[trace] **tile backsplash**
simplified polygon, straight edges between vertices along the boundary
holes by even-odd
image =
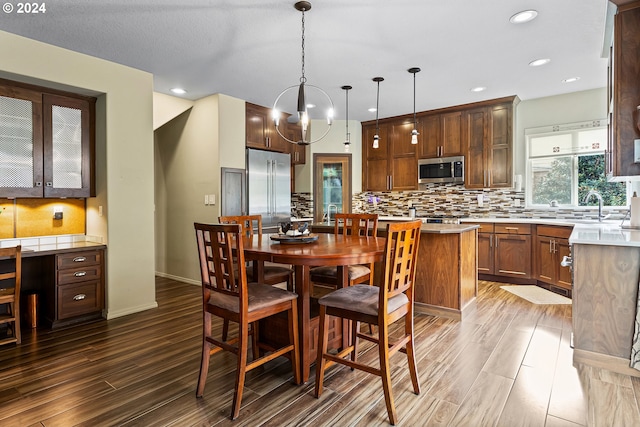
[[[597,215],[597,208],[576,210],[563,208],[525,209],[525,192],[511,189],[492,189],[472,190],[458,184],[432,184],[426,186],[426,190],[406,191],[364,192],[353,195],[352,206],[353,212],[377,213],[384,216],[408,216],[410,203],[416,210],[416,214],[421,217],[440,216],[518,218],[542,218],[575,219],[593,217]],[[313,217],[313,201],[311,193],[293,193],[292,198],[292,214],[298,217]],[[603,213],[610,214],[612,219],[621,219],[627,214],[627,209],[605,209]]]

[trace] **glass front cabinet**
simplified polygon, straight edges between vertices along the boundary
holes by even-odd
[[[69,96],[56,93],[50,93],[35,87],[25,87],[6,81],[0,81],[0,198],[27,197],[90,197],[93,193],[92,167],[94,140],[94,114],[95,98]]]

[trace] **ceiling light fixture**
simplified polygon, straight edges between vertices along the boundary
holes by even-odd
[[[304,145],[308,145],[323,139],[328,133],[331,127],[333,119],[333,102],[327,93],[319,87],[306,84],[305,69],[305,12],[311,9],[311,3],[307,1],[299,1],[294,4],[295,9],[302,12],[302,33],[301,44],[302,48],[301,73],[300,81],[299,85],[291,86],[280,93],[276,99],[273,106],[272,113],[275,127],[278,134],[287,141],[294,144]],[[283,104],[287,95],[294,95],[297,88],[297,121],[301,126],[301,137],[297,140],[292,140],[288,138],[280,131],[279,126],[281,111],[287,111],[280,108],[278,104],[281,99]],[[311,105],[316,105],[322,100],[327,107],[326,111],[327,129],[320,137],[314,140],[310,140],[309,124],[310,120],[307,99],[307,89],[316,94],[319,98]]]
[[[408,72],[413,74],[413,106],[414,124],[414,128],[411,133],[411,144],[418,145],[418,138],[419,132],[417,131],[416,108],[415,104],[416,94],[416,83],[415,78],[417,73],[421,71],[419,67],[414,67],[409,69],[408,68]]]
[[[173,88],[169,90],[175,94],[186,94],[187,91],[181,88]]]
[[[569,78],[562,80],[563,83],[572,83],[577,81],[580,80],[580,77],[573,77]]]
[[[538,13],[536,10],[526,10],[517,13],[510,17],[510,22],[515,24],[519,24],[531,21],[537,17]]]
[[[341,87],[345,91],[346,101],[346,121],[345,119],[346,127],[345,125],[346,133],[344,145],[344,152],[349,154],[350,150],[350,135],[348,127],[349,127],[349,119],[348,114],[349,110],[348,97],[348,93],[352,88],[352,86],[346,85],[345,85]]]
[[[479,86],[478,87],[474,87],[470,89],[473,92],[481,92],[487,89],[485,88],[487,87]]]
[[[548,64],[551,60],[548,58],[541,58],[543,59],[538,59],[534,60],[529,63],[529,66],[536,67]]]
[[[372,80],[377,83],[377,87],[376,110],[376,132],[373,139],[373,146],[371,146],[375,149],[379,148],[379,127],[378,123],[379,117],[378,110],[379,112],[379,92],[380,82],[385,80],[384,79],[383,77],[376,77],[372,79]]]

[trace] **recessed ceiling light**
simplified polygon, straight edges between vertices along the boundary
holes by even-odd
[[[538,12],[534,10],[526,10],[517,13],[510,17],[510,22],[516,24],[518,24],[528,22],[536,18],[538,14]]]
[[[572,78],[568,78],[561,81],[564,83],[570,83],[575,82],[581,79],[579,78],[581,77],[570,77]]]
[[[169,90],[175,94],[186,94],[187,91],[181,88],[173,88]]]
[[[549,63],[551,59],[547,58],[541,58],[543,59],[538,59],[530,62],[529,65],[530,66],[535,67],[544,65]]]
[[[368,111],[374,113],[372,112],[376,112],[377,109],[375,108],[369,108]]]
[[[310,108],[314,108],[317,106],[314,104],[310,103],[305,105],[307,106],[305,107]]]
[[[474,87],[470,89],[473,92],[481,92],[487,89],[485,88],[487,87],[477,86],[479,87]]]

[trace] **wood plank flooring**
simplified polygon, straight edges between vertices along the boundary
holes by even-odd
[[[328,370],[321,399],[313,398],[313,369],[310,383],[296,387],[292,382],[288,360],[278,359],[248,375],[239,420],[228,420],[234,381],[235,358],[227,353],[213,356],[204,398],[196,399],[195,390],[199,366],[201,323],[199,287],[157,277],[156,285],[159,308],[116,319],[55,331],[25,331],[22,345],[0,347],[0,426],[355,426],[389,425],[379,378],[343,367]],[[419,396],[412,394],[405,356],[399,353],[391,359],[393,390],[401,426],[639,426],[640,379],[582,365],[572,366],[571,305],[535,305],[500,289],[498,282],[480,282],[477,310],[462,322],[418,314],[415,319],[418,368],[422,390]],[[377,353],[365,344],[362,359],[377,363]]]

